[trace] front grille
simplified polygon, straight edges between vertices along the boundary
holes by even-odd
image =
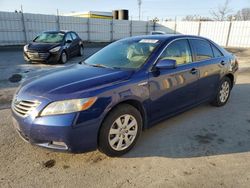
[[[49,55],[49,53],[39,53],[39,57],[43,59],[47,59]]]
[[[49,57],[49,53],[43,52],[27,52],[27,56],[31,59],[33,60],[37,60],[44,59],[44,60],[48,58]]]
[[[14,100],[12,104],[12,109],[13,109],[15,113],[23,117],[27,116],[28,114],[29,113],[38,107],[40,103],[39,101],[34,101],[22,100],[20,101]]]

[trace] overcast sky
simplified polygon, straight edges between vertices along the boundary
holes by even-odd
[[[22,4],[24,12],[34,13],[49,14],[56,14],[57,8],[61,14],[65,13],[76,12],[91,11],[89,10],[98,11],[111,11],[115,9],[129,9],[130,15],[134,19],[138,19],[138,9],[137,0],[0,0],[0,11],[9,11],[20,10]],[[186,15],[193,15],[210,16],[210,11],[214,9],[220,5],[224,4],[225,0],[160,0],[142,0],[142,13],[143,19],[157,17],[161,19],[164,18],[173,18],[176,16],[179,18],[183,17]],[[234,12],[240,9],[246,7],[250,7],[250,0],[230,0],[230,6]]]

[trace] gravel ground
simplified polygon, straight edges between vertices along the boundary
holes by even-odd
[[[18,136],[12,126],[9,105],[14,89],[18,86],[20,77],[14,74],[21,75],[22,80],[32,75],[56,67],[45,65],[34,65],[24,64],[21,51],[0,51],[0,58],[0,128],[0,187],[188,187],[192,188],[211,187],[249,187],[250,181],[250,107],[250,100],[249,96],[250,90],[250,49],[229,49],[239,56],[241,68],[237,83],[232,92],[231,98],[226,106],[220,108],[216,108],[206,104],[200,106],[168,120],[162,122],[148,130],[144,131],[137,145],[132,151],[120,158],[109,158],[97,151],[81,154],[58,153],[32,146],[22,141]],[[68,64],[75,63],[81,59],[75,57]],[[99,49],[90,48],[88,54]]]

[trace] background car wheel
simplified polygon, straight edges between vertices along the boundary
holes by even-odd
[[[226,104],[230,96],[232,85],[231,80],[227,77],[225,77],[221,80],[218,91],[217,92],[216,98],[214,100],[211,104],[218,107],[222,106]]]
[[[104,121],[100,130],[99,135],[99,150],[109,156],[115,157],[116,156],[120,156],[128,152],[135,145],[138,138],[141,132],[142,128],[142,118],[140,113],[137,109],[130,105],[126,104],[121,104],[111,111]]]
[[[63,51],[61,55],[60,62],[63,64],[65,64],[67,61],[68,60],[67,55],[65,51]]]
[[[84,47],[82,46],[80,46],[79,50],[79,54],[77,55],[81,56],[84,56]]]

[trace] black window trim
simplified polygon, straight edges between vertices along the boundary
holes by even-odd
[[[217,46],[210,42],[210,46],[211,46],[213,52],[214,58],[220,58],[224,57],[224,55],[221,51]],[[218,50],[220,52],[221,56],[219,57],[215,57],[214,48]]]

